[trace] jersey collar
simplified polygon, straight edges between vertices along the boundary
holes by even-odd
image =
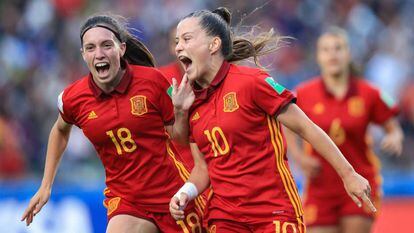
[[[357,92],[357,80],[356,82],[357,77],[355,77],[351,76],[348,85],[348,89],[346,94],[342,100],[348,99],[350,97],[356,94]],[[320,85],[322,90],[325,95],[326,96],[330,98],[335,98],[333,94],[330,92],[328,90],[324,82],[323,81],[322,77],[323,76],[319,77]]]
[[[115,92],[117,92],[121,94],[125,93],[131,82],[132,78],[132,74],[131,69],[128,63],[126,63],[125,68],[125,72],[120,82],[115,89],[111,93],[107,94],[101,89],[97,86],[97,85],[93,80],[92,75],[93,74],[89,73],[88,83],[91,90],[93,94],[96,98],[101,98],[107,95],[109,95]]]
[[[203,89],[197,85],[196,81],[193,88],[196,98],[202,99],[206,99],[221,83],[227,75],[228,72],[230,68],[230,63],[226,62],[228,61],[223,61],[223,62],[220,68],[215,77],[208,87]]]

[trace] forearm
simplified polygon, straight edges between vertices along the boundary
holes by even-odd
[[[210,184],[210,180],[208,175],[208,171],[206,167],[199,166],[195,166],[192,171],[188,180],[188,182],[189,182],[193,183],[196,187],[198,191],[198,193],[200,193],[204,192],[204,190],[208,188]]]
[[[64,151],[67,145],[69,137],[69,133],[60,131],[57,126],[56,122],[51,131],[49,136],[46,157],[45,168],[41,186],[48,189],[51,189],[55,178],[58,167],[62,157]]]
[[[332,165],[339,175],[343,178],[354,171],[353,167],[349,163],[345,158],[337,147],[324,131],[311,121],[301,109],[294,104],[290,104],[283,109],[283,111],[276,118],[289,129],[297,134],[310,143],[315,150],[320,154]]]
[[[190,143],[190,146],[192,154],[194,161],[194,168],[193,168],[189,178],[188,181],[192,183],[196,186],[198,193],[202,193],[209,185],[210,181],[208,173],[208,169],[206,161],[204,160],[204,156],[203,154],[195,143]]]
[[[341,152],[338,148],[325,132],[312,122],[309,122],[302,132],[300,132],[300,136],[311,144],[314,149],[332,165],[338,174],[341,178],[345,178],[350,173],[354,172],[352,165],[347,161]]]
[[[175,108],[174,110],[175,120],[173,127],[172,126],[171,138],[181,144],[188,144],[189,142],[189,134],[188,115],[188,111],[186,110],[180,110]]]

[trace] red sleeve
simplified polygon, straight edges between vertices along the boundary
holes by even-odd
[[[397,115],[399,111],[398,105],[396,103],[392,98],[385,93],[375,88],[373,88],[373,97],[374,95],[373,104],[373,109],[371,113],[371,120],[375,123],[379,124],[383,124],[384,122]]]
[[[67,89],[63,90],[58,97],[58,106],[59,112],[63,120],[67,123],[71,124],[75,124],[75,122],[71,109],[70,100],[67,99],[69,90]]]
[[[174,114],[172,101],[171,96],[172,87],[171,86],[168,82],[166,78],[159,72],[157,72],[158,78],[156,78],[157,82],[155,83],[157,92],[156,91],[155,95],[158,101],[157,104],[157,108],[160,112],[162,118],[165,125],[172,125],[174,122]]]
[[[264,72],[260,72],[258,76],[254,78],[255,82],[253,86],[253,99],[255,104],[269,115],[274,116],[278,115],[281,110],[288,104],[296,101],[296,99],[292,92],[286,89],[286,88],[274,81],[274,79]]]

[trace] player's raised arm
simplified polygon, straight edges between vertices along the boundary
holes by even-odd
[[[371,189],[368,181],[357,173],[352,166],[345,158],[337,147],[327,134],[311,121],[302,111],[299,107],[294,104],[290,104],[283,109],[283,110],[277,117],[278,121],[310,143],[333,167],[341,178],[344,184],[346,190],[350,196],[360,208],[362,205],[360,199],[375,213],[376,209],[369,198],[370,196]]]

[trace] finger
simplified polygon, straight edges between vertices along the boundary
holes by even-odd
[[[30,212],[32,212],[34,205],[31,201],[29,204],[29,205],[25,210],[22,216],[21,220],[22,222],[25,218],[26,220]]]
[[[365,192],[368,197],[371,197],[371,188],[369,185],[366,190],[366,192]]]
[[[40,212],[40,211],[44,205],[46,203],[38,203],[35,207],[34,212],[33,210],[34,215],[35,215]]]
[[[174,198],[174,200],[171,200],[170,205],[171,209],[174,210],[179,210],[179,206],[178,202],[179,203],[177,198]]]
[[[396,156],[402,155],[401,154],[402,150],[402,146],[400,144],[396,143],[395,143],[391,145],[392,154]]]
[[[188,197],[186,194],[182,193],[180,195],[180,200],[179,202],[180,208],[182,211],[185,207],[187,203]]]
[[[26,219],[26,226],[29,226],[32,221],[33,216],[32,218],[32,213],[31,211],[28,215],[28,217]]]
[[[180,87],[186,86],[188,82],[188,77],[187,73],[185,73],[182,78],[180,85]]]
[[[173,95],[177,92],[177,80],[174,78],[172,78],[172,89],[173,87],[172,91]]]
[[[183,220],[185,216],[184,215],[184,214],[180,215],[172,215],[174,219],[178,221]]]
[[[362,207],[362,203],[361,202],[358,198],[358,197],[353,194],[350,194],[351,199],[356,203],[358,207]]]
[[[183,216],[184,215],[184,211],[180,210],[170,210],[171,214],[171,215],[178,216]]]
[[[366,206],[368,206],[368,207],[372,212],[376,212],[377,211],[375,207],[368,196],[365,194],[363,194],[362,197],[361,197]]]
[[[172,85],[174,89],[177,85],[177,80],[174,78],[172,78]]]

